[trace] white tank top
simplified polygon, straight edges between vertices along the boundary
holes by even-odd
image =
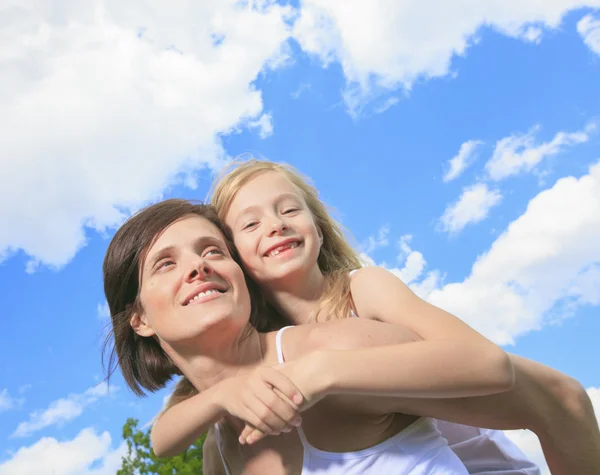
[[[468,473],[472,475],[488,475],[495,473],[506,475],[540,475],[539,467],[526,457],[514,443],[501,431],[484,429],[431,419],[421,418],[399,433],[378,445],[361,451],[342,453],[325,452],[310,446],[302,429],[298,427],[298,432],[303,445],[304,455],[302,474],[348,474],[352,475],[364,473],[383,474],[407,473],[422,474],[454,473],[461,474]],[[440,467],[432,467],[433,464],[441,464],[444,457],[448,457],[456,465],[456,458],[444,451],[437,460],[433,454],[406,471],[406,462],[411,455],[405,455],[402,464],[405,469],[404,473],[393,459],[393,454],[377,455],[400,446],[407,447],[411,445],[416,448],[412,455],[418,457],[417,453],[427,448],[418,446],[420,435],[426,442],[439,436],[439,432],[435,434],[437,428],[450,443],[450,448],[459,456],[464,465],[458,463],[458,470],[453,471],[450,463],[447,471],[440,471]],[[219,425],[214,424],[217,446],[227,475],[233,475],[227,465],[222,449]],[[394,466],[389,470],[385,466],[381,472],[369,466],[364,469],[360,462],[368,463],[373,458],[379,458],[378,463],[388,462]],[[276,340],[279,363],[284,361],[281,339],[284,328],[278,332]],[[346,464],[352,464],[351,471],[346,471]],[[351,317],[359,317],[352,309]],[[356,270],[352,270],[349,275],[355,274]],[[446,439],[442,439],[442,449]]]
[[[466,468],[448,446],[447,441],[441,435],[434,422],[428,418],[420,418],[404,430],[376,445],[362,450],[350,452],[329,452],[317,449],[309,443],[302,428],[297,429],[304,451],[301,475],[361,475],[365,474],[376,475],[452,475],[468,474]],[[284,327],[277,333],[276,344],[279,363],[284,363],[284,355],[282,343],[282,336],[285,330],[291,327]]]

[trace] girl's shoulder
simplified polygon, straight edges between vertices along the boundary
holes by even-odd
[[[350,277],[351,285],[356,285],[368,281],[379,280],[384,278],[388,278],[391,276],[397,278],[392,272],[388,270],[383,267],[377,266],[368,266],[357,269],[350,271]]]
[[[356,314],[362,318],[369,319],[379,320],[378,314],[381,306],[386,300],[390,293],[393,293],[395,297],[405,300],[411,299],[415,296],[402,281],[399,277],[383,267],[371,266],[362,268],[352,272],[350,279],[350,291]]]

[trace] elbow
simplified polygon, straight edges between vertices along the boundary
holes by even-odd
[[[500,348],[495,345],[491,353],[490,357],[492,361],[493,375],[491,382],[493,391],[497,393],[505,392],[511,390],[515,384],[515,371],[511,360],[508,354]]]
[[[172,450],[170,451],[165,448],[161,447],[160,446],[153,443],[152,444],[152,449],[156,457],[161,458],[165,458],[172,457],[178,455],[178,452]]]
[[[594,409],[590,398],[587,392],[581,383],[577,380],[561,373],[554,387],[554,391],[564,410],[572,418],[576,420],[588,420],[594,417]]]
[[[165,452],[164,448],[159,445],[161,444],[157,444],[153,436],[151,434],[151,447],[156,457],[161,458],[167,457],[168,456]]]
[[[160,458],[164,458],[173,456],[178,454],[168,452],[170,451],[167,448],[161,445],[160,441],[155,435],[153,426],[150,436],[151,440],[151,444],[152,450],[156,456],[156,457]]]

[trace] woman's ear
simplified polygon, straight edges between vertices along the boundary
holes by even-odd
[[[150,324],[145,314],[134,312],[130,319],[130,325],[135,332],[139,335],[145,337],[153,337],[156,333]]]

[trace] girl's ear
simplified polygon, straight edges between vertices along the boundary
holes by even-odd
[[[145,337],[153,337],[156,333],[150,324],[145,314],[141,313],[135,312],[130,319],[130,325],[135,332],[139,335]]]

